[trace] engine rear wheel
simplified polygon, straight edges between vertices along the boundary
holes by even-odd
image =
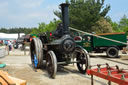
[[[80,73],[85,74],[90,65],[90,59],[87,51],[81,47],[76,47],[75,51],[74,52],[74,57],[75,55],[77,62],[78,60],[77,65],[78,70],[79,68]]]
[[[51,78],[55,78],[57,70],[57,61],[55,53],[53,51],[49,51],[47,54],[46,59],[46,65],[48,73]]]
[[[107,56],[111,58],[115,58],[118,57],[119,51],[116,47],[109,47],[106,52]]]
[[[30,45],[31,58],[32,64],[34,68],[40,68],[43,61],[43,46],[41,40],[38,38],[33,38]]]

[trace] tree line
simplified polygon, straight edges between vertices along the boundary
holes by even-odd
[[[106,5],[104,4],[105,0],[66,0],[65,2],[69,4],[70,4],[69,9],[69,17],[70,27],[72,27],[83,31],[90,32],[100,33],[121,32],[127,32],[128,30],[128,19],[126,15],[125,15],[121,18],[119,22],[113,22],[109,16],[107,16],[108,12],[109,12],[111,7],[110,5]],[[38,24],[40,25],[36,28],[13,28],[9,29],[3,28],[0,29],[0,32],[15,33],[20,32],[24,32],[26,34],[37,34],[43,32],[52,31],[56,29],[58,23],[60,23],[62,18],[60,9],[55,11],[54,10],[54,14],[59,18],[59,20],[53,19],[53,20],[48,23],[50,24],[46,24],[43,22]]]
[[[19,27],[15,28],[17,27],[13,28],[7,28],[9,29],[5,28],[0,28],[0,32],[5,33],[11,33],[9,34],[14,33],[22,33],[29,34],[34,30],[32,29],[37,29],[35,28],[31,28],[21,27],[17,28]]]

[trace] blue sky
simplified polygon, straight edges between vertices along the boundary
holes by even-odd
[[[128,15],[128,0],[105,0],[105,4],[110,4],[111,8],[111,9],[108,14],[112,19],[114,21],[119,22],[120,18],[122,18],[124,15],[124,13],[127,17]]]
[[[38,27],[38,23],[42,22],[49,23],[50,20],[53,20],[54,17],[56,18],[53,13],[53,11],[58,9],[58,5],[63,2],[65,2],[65,0],[0,0],[0,27],[4,27],[8,28],[15,27]],[[124,14],[128,16],[128,0],[105,0],[105,4],[109,4],[111,5],[111,9],[108,14],[112,19],[114,21],[118,22],[120,19]]]

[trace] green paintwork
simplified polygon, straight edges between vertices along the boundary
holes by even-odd
[[[80,41],[76,41],[76,43],[84,48],[89,52],[93,50],[94,48],[99,47],[104,47],[117,46],[117,47],[122,46],[122,47],[126,46],[126,45],[119,43],[108,40],[107,40],[93,36],[89,35],[84,35],[83,37],[82,35],[82,40]],[[111,35],[101,35],[99,36],[105,37],[110,39],[119,41],[127,43],[125,42],[127,42],[126,38],[126,34],[113,34]],[[90,39],[87,39],[88,38],[86,37],[90,37]],[[87,38],[85,39],[83,38]]]
[[[92,45],[92,36],[88,35],[84,35],[83,37],[82,35],[82,40],[81,41],[79,40],[80,41],[75,41],[77,44],[78,45],[82,46],[84,48],[88,51],[89,51],[89,52],[93,50]],[[87,37],[90,37],[90,40],[87,39]]]
[[[124,46],[124,44],[119,43],[108,40],[103,39],[95,37],[93,37],[93,42],[96,42],[94,43],[93,44],[94,47],[105,46],[113,46],[111,45],[120,46]],[[102,37],[104,37],[115,40],[123,42],[127,43],[126,42],[126,34],[114,34],[112,35],[102,35]]]
[[[32,37],[38,37],[37,34],[31,34]]]

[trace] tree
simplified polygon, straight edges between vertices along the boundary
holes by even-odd
[[[38,34],[39,30],[38,32],[38,28],[34,28],[30,34]]]
[[[43,23],[45,22],[39,23],[39,26],[36,30],[36,28],[32,30],[31,34],[38,34],[44,32],[49,32],[54,31],[57,27],[58,23],[60,23],[60,20],[53,19],[55,20],[49,22],[51,23],[48,24]]]
[[[128,32],[128,19],[126,15],[124,15],[121,19],[119,23],[119,27],[121,31],[122,30],[126,32],[127,30]]]
[[[2,28],[1,27],[0,32],[6,33],[7,31],[7,29],[6,28]]]
[[[117,22],[113,22],[109,16],[106,17],[107,23],[108,21],[111,25],[113,32],[121,32],[121,30],[119,28],[119,24]]]
[[[98,20],[100,21],[97,21],[95,26],[91,27],[94,29],[92,31],[96,33],[109,33],[113,32],[112,29],[111,25],[108,21],[107,23],[107,20],[102,17]]]
[[[66,2],[70,4],[69,10],[69,14],[70,26],[77,29],[89,32],[92,32],[93,28],[92,27],[96,25],[96,23],[100,18],[101,17],[105,17],[109,10],[110,10],[110,6],[108,4],[104,9],[104,0],[85,0],[87,1],[83,0],[66,0]],[[61,19],[61,12],[59,11],[55,11],[54,14]]]
[[[112,22],[111,25],[112,27],[114,32],[121,32],[121,29],[120,31],[118,23],[114,22]]]
[[[21,33],[30,34],[32,30],[33,29],[35,28],[29,28],[23,27],[25,28],[19,27],[20,28],[16,27],[18,28],[8,28],[10,29],[5,28],[1,28],[0,31],[0,32],[7,33]]]
[[[121,19],[119,23],[119,25],[123,27],[124,26],[128,26],[128,19],[126,15],[124,15]]]

